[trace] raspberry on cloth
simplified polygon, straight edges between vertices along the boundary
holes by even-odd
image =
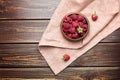
[[[120,28],[120,0],[61,0],[61,1],[54,13],[53,16],[52,16],[47,28],[42,37],[39,43],[39,50],[47,62],[48,64],[55,74],[56,75],[64,69],[80,56],[90,49],[111,33],[119,28]],[[64,38],[64,37],[61,32],[60,27],[60,25],[61,21],[66,14],[72,13],[73,12],[81,13],[83,14],[88,18],[90,25],[90,27],[88,35],[82,40],[75,42],[70,41]],[[65,53],[69,54],[70,58],[69,61],[65,62],[62,59],[62,58]],[[97,21],[94,22],[91,18],[92,14],[96,11],[98,17]],[[72,23],[70,19],[71,18],[66,18],[67,20],[74,25],[78,25],[76,23]],[[76,19],[75,15],[70,17],[74,17],[74,19]],[[68,26],[65,26],[65,28],[68,28]],[[74,29],[73,29],[70,31],[74,31]],[[81,22],[80,25],[83,25]],[[114,5],[114,7],[110,7]],[[65,24],[63,25],[67,25],[69,24]],[[83,22],[86,23],[86,21]],[[70,35],[69,35],[67,36],[72,36]],[[86,27],[85,25],[84,27]],[[76,36],[75,34],[74,36]],[[81,18],[80,19],[81,21]],[[80,31],[80,28],[79,29]]]

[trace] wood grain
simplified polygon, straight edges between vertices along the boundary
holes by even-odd
[[[21,43],[25,42],[27,43],[30,42],[38,42],[40,39],[42,35],[42,34],[46,28],[46,27],[48,23],[48,21],[35,21],[37,20],[33,21],[27,21],[21,20],[23,21],[6,21],[8,22],[4,21],[1,21],[0,24],[0,43],[5,43],[16,42],[14,43],[23,42]]]
[[[120,29],[117,30],[111,34],[103,40],[100,43],[90,50],[85,54],[81,56],[75,61],[66,69],[62,72],[55,76],[47,64],[45,60],[41,55],[38,50],[38,43],[49,22],[50,18],[52,15],[57,5],[59,4],[60,0],[0,0],[0,80],[120,80],[120,75],[119,77],[120,71]]]
[[[49,20],[28,20],[30,21],[26,20],[15,21],[17,20],[13,21],[15,20],[11,21],[0,21],[0,43],[38,43],[38,42],[41,38],[42,35],[45,30],[47,25],[48,25]],[[120,42],[120,36],[119,38],[120,33],[120,29],[117,30],[102,41],[103,42]]]
[[[119,69],[120,71],[120,68],[118,67],[80,67],[78,68],[70,67],[64,70],[64,71],[60,73],[56,76],[54,76],[54,75],[50,69],[48,68],[3,68],[5,69],[1,68],[0,69],[0,74],[2,77],[0,78],[35,78],[33,79],[37,78],[35,79],[39,78],[44,79],[44,78],[51,79],[66,80],[93,80],[95,78],[107,78],[105,79],[101,79],[104,80],[119,80],[120,78],[120,76],[117,74],[120,74]]]
[[[38,44],[0,44],[0,67],[48,67],[48,66],[44,59],[41,55],[38,50]],[[75,67],[82,66],[120,66],[120,56],[119,52],[120,54],[119,46],[120,48],[120,43],[101,43],[99,44],[92,49],[90,50],[85,54],[81,56],[74,62],[69,66],[77,66]]]
[[[0,0],[0,19],[49,19],[53,13],[60,0]]]

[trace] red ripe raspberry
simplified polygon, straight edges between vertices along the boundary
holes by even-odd
[[[84,17],[80,16],[78,16],[78,21],[81,21],[81,23],[84,19]]]
[[[72,22],[73,27],[78,27],[79,25],[79,23],[74,21],[75,22]]]
[[[72,27],[72,25],[68,23],[63,23],[63,28],[66,29],[70,29],[68,28]]]
[[[66,53],[63,57],[64,62],[65,61],[68,61],[70,58],[71,57],[67,54]]]
[[[79,37],[78,33],[76,31],[73,35],[72,33],[72,38],[74,38],[75,39]]]
[[[77,20],[78,16],[77,14],[73,14],[69,16],[72,20]]]
[[[70,38],[72,38],[72,34],[68,34],[66,35]]]
[[[65,23],[72,23],[72,19],[69,17],[65,17],[64,20]]]
[[[73,27],[69,29],[70,34],[71,33],[75,33],[76,31],[77,30]]]
[[[79,22],[79,26],[82,27],[84,24],[81,22]]]

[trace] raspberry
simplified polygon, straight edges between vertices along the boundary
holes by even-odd
[[[72,38],[72,34],[68,34],[66,35],[70,38]]]
[[[72,38],[74,38],[75,39],[79,37],[78,33],[76,31],[73,35],[72,33]]]
[[[66,33],[70,32],[69,31],[68,29],[64,29],[63,27],[63,32]]]
[[[78,21],[82,22],[84,19],[84,17],[80,16],[78,16]]]
[[[70,58],[71,57],[67,54],[66,53],[63,57],[64,62],[65,61],[68,61]]]
[[[72,20],[77,20],[78,16],[77,14],[73,14],[69,16]]]
[[[72,19],[69,17],[65,17],[64,20],[65,23],[72,23]]]
[[[63,28],[68,29],[71,27],[72,27],[72,25],[68,23],[63,23]]]
[[[84,18],[83,23],[86,24],[87,24],[87,22]]]
[[[83,25],[83,28],[86,29],[88,28],[88,25],[84,24],[86,25]]]
[[[79,26],[82,27],[83,27],[84,24],[81,22],[79,22]]]
[[[69,29],[70,34],[71,33],[75,33],[76,31],[77,30],[73,27]]]
[[[79,25],[79,23],[74,21],[75,22],[72,22],[73,27],[78,27]]]

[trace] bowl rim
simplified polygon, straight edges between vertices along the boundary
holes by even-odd
[[[66,14],[62,19],[60,24],[60,28],[62,33],[65,38],[71,41],[78,41],[82,40],[87,36],[89,32],[90,24],[88,19],[84,14],[76,12],[71,13],[73,12]],[[75,14],[82,15],[86,20],[88,25],[88,29],[84,36],[81,37],[76,39],[69,38],[63,31],[62,28],[63,26],[62,25],[63,21],[66,16],[73,15],[71,14]]]

